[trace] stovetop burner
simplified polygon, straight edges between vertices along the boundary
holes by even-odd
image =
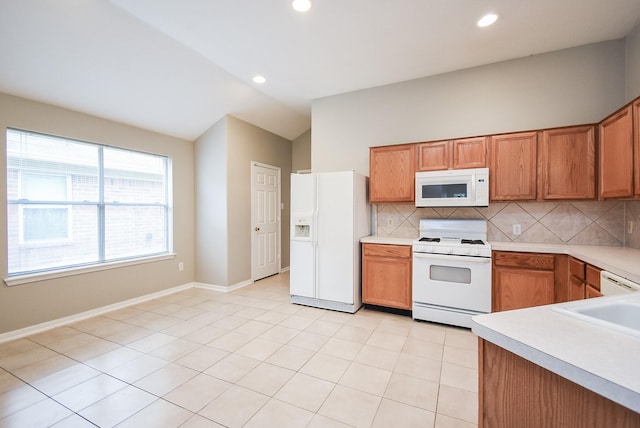
[[[484,241],[480,239],[471,239],[449,238],[444,238],[444,241],[450,245],[458,243],[461,244],[482,245],[486,245]],[[419,242],[438,243],[443,242],[443,238],[422,237],[418,240]]]
[[[491,246],[487,239],[487,224],[486,220],[473,219],[420,219],[419,237],[413,243],[413,254],[424,253],[457,256],[466,256],[491,258]]]
[[[442,239],[438,238],[422,237],[424,238],[420,238],[419,241],[426,242],[440,242],[441,240]]]
[[[467,239],[462,239],[461,242],[463,244],[483,245],[485,245],[485,243],[483,240],[475,239],[477,240]]]

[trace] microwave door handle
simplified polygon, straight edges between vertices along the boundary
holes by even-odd
[[[459,255],[448,255],[425,253],[418,253],[414,252],[412,257],[419,259],[427,259],[447,261],[459,261],[467,263],[476,263],[480,264],[485,263],[491,263],[491,258],[489,257],[457,256]]]

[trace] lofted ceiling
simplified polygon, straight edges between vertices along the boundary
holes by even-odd
[[[640,20],[640,2],[631,0],[312,0],[312,9],[304,14],[294,11],[289,0],[0,0],[0,92],[37,100],[193,141],[227,113],[291,140],[311,128],[311,103],[313,99],[560,49],[625,37]],[[501,15],[496,25],[482,29],[475,26],[476,19],[490,10]],[[254,84],[251,78],[258,73],[266,77],[266,84]]]

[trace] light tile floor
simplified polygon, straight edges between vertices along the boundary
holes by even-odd
[[[477,426],[477,338],[469,330],[412,320],[408,317],[365,309],[349,314],[289,304],[289,277],[287,273],[267,278],[229,294],[194,288],[0,345],[0,427],[223,427],[409,427],[464,428]]]

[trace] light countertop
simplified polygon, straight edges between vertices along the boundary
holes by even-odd
[[[417,238],[407,238],[393,237],[377,235],[373,235],[361,238],[360,242],[363,243],[386,244],[389,245],[412,245],[412,242]]]
[[[505,349],[628,408],[640,413],[640,338],[589,322],[583,321],[555,311],[551,307],[569,304],[564,303],[555,305],[540,306],[531,308],[474,316],[472,331],[479,336]],[[626,296],[599,297],[599,299],[615,299]],[[586,300],[579,303],[590,303]]]

